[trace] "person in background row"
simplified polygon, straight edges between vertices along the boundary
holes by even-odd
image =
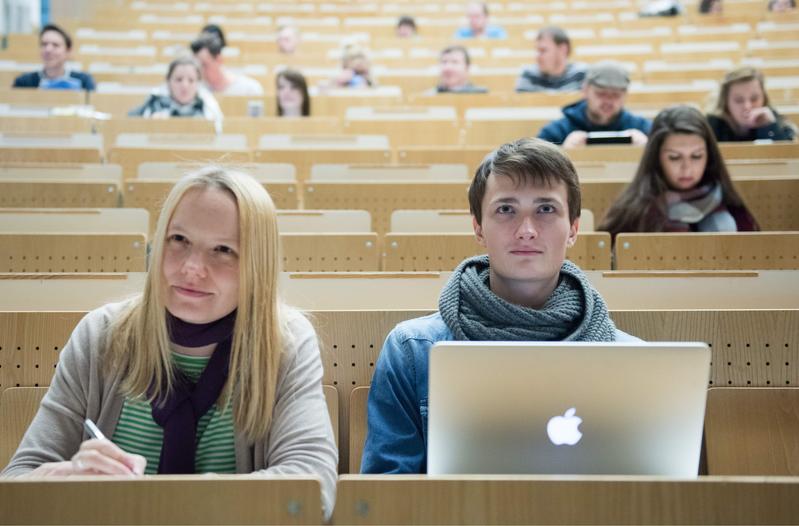
[[[342,57],[342,71],[333,81],[334,86],[350,88],[357,88],[372,87],[374,83],[370,72],[371,64],[366,50],[360,46],[355,44],[345,46]]]
[[[456,45],[443,49],[440,54],[439,65],[440,73],[439,82],[435,90],[438,93],[487,93],[487,88],[476,86],[471,83],[469,77],[470,59],[467,48]]]
[[[297,27],[289,25],[285,25],[278,28],[276,42],[278,50],[280,53],[289,55],[297,52],[301,39],[299,30]]]
[[[503,39],[507,38],[507,34],[503,28],[489,23],[489,12],[488,5],[483,2],[469,2],[466,8],[466,15],[468,22],[467,26],[459,28],[455,34],[455,38],[474,38]]]
[[[701,112],[689,106],[682,105],[664,109],[655,118],[649,138],[634,179],[609,209],[597,230],[610,232],[614,238],[619,232],[699,232],[756,231],[760,228],[735,188],[711,129]]]
[[[396,37],[401,38],[412,38],[417,36],[417,26],[414,18],[408,15],[399,16],[395,30]]]
[[[276,115],[282,117],[305,117],[310,116],[310,99],[306,79],[299,71],[288,69],[280,72],[276,77]]]
[[[647,0],[638,13],[643,17],[656,16],[676,16],[683,13],[684,9],[680,1],[681,0]]]
[[[723,7],[722,0],[701,0],[699,4],[699,12],[703,14],[721,14],[723,11]]]
[[[796,7],[796,0],[769,0],[768,5],[768,10],[771,12],[788,12],[793,11]]]
[[[216,24],[208,24],[201,29],[201,34],[206,33],[214,35],[219,39],[221,45],[221,49],[224,49],[227,45],[225,36],[224,32],[220,26]]]
[[[128,115],[149,118],[192,117],[203,118],[213,121],[218,131],[221,131],[221,125],[223,116],[218,104],[212,94],[203,88],[200,82],[202,77],[200,67],[197,61],[191,56],[186,56],[175,59],[170,63],[166,78],[166,85],[153,90],[144,104],[130,111]]]
[[[648,119],[633,114],[624,109],[629,81],[628,73],[621,64],[610,61],[604,61],[592,65],[587,72],[583,88],[583,99],[561,109],[564,117],[549,123],[540,130],[538,137],[567,148],[587,145],[588,132],[628,132],[631,137],[631,142],[636,145],[642,145],[646,143],[651,123]]]
[[[770,105],[763,75],[759,70],[751,67],[742,67],[729,72],[721,83],[715,106],[707,116],[708,121],[718,141],[748,141],[769,139],[774,140],[793,140],[796,132],[792,124],[784,119]]]
[[[90,74],[82,72],[69,70],[65,65],[69,59],[72,46],[72,40],[69,34],[62,28],[54,24],[47,24],[41,30],[39,36],[40,55],[43,63],[42,70],[20,75],[14,80],[13,88],[27,88],[77,90],[95,91],[95,82]]]
[[[248,175],[210,166],[180,179],[168,194],[158,220],[143,293],[123,302],[108,304],[89,313],[79,323],[61,352],[53,380],[4,475],[38,477],[79,475],[137,477],[146,474],[235,473],[261,475],[301,475],[319,477],[324,518],[329,518],[335,501],[338,454],[322,387],[322,365],[316,333],[306,317],[283,303],[277,291],[280,269],[277,218],[274,202],[260,183]],[[90,438],[82,427],[86,418],[93,420],[107,439]]]
[[[566,32],[558,27],[551,26],[541,29],[538,33],[536,40],[536,64],[525,68],[517,81],[516,92],[533,92],[549,90],[554,91],[579,91],[584,83],[587,67],[584,63],[569,63],[569,56],[571,52],[571,42]]]
[[[260,83],[254,79],[245,75],[232,72],[224,66],[222,54],[222,42],[215,34],[205,33],[191,43],[191,49],[201,66],[205,83],[210,90],[216,94],[227,95],[259,96],[263,95],[263,89]]]

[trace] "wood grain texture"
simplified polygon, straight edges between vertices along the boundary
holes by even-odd
[[[345,120],[343,127],[344,133],[355,134],[386,134],[393,148],[417,145],[457,145],[460,141],[460,127],[458,121],[448,120],[436,120],[432,119],[425,121],[414,120],[404,121],[400,120],[392,121]]]
[[[370,388],[366,386],[361,386],[353,388],[350,395],[349,408],[349,468],[348,473],[356,474],[360,472],[361,459],[367,432],[367,405],[369,390]]]
[[[209,149],[205,150],[200,148],[182,149],[178,145],[168,148],[142,147],[124,147],[114,146],[109,149],[108,158],[110,162],[118,164],[122,167],[124,180],[136,178],[139,164],[146,162],[174,162],[211,164],[244,163],[251,161],[251,154],[250,150]]]
[[[146,180],[128,180],[123,183],[123,206],[131,208],[145,208],[150,214],[150,232],[154,232],[163,203],[176,181]],[[296,209],[298,205],[298,188],[296,183],[270,183],[264,185],[278,209]]]
[[[170,476],[144,477],[138,480],[104,477],[88,477],[77,479],[21,480],[0,480],[0,507],[3,511],[0,521],[4,524],[307,524],[320,524],[322,520],[320,484],[317,480],[302,477],[260,478],[253,476]]]
[[[416,182],[412,184],[392,182],[313,182],[305,184],[304,193],[304,208],[309,209],[346,209],[367,210],[371,213],[373,230],[380,235],[389,232],[391,214],[394,210],[407,209],[461,209],[468,206],[467,194],[468,182]]]
[[[289,272],[335,271],[378,271],[380,265],[378,239],[377,234],[371,233],[358,234],[350,233],[338,234],[334,233],[293,233],[280,235],[280,239],[282,254],[282,270]]]
[[[26,147],[13,146],[0,146],[0,162],[7,163],[26,162],[71,163],[100,163],[102,160],[102,153],[99,149],[90,147],[58,148]]]
[[[253,157],[254,162],[276,163],[289,163],[295,166],[298,181],[303,182],[309,178],[312,164],[379,164],[391,162],[392,152],[388,150],[340,149],[331,149],[309,148],[307,149],[278,149],[256,150]],[[305,208],[316,208],[315,206],[306,204]]]
[[[105,181],[90,180],[82,181],[55,180],[51,181],[19,180],[0,180],[0,208],[35,208],[40,207],[63,208],[111,208],[119,206],[120,190],[118,183],[112,179]]]
[[[799,232],[772,232],[692,233],[688,235],[677,233],[622,233],[617,236],[615,247],[617,270],[742,270],[757,269],[794,270],[799,269]]]
[[[703,477],[692,481],[637,477],[503,477],[365,476],[349,475],[340,477],[334,520],[336,524],[637,524],[794,524],[799,513],[799,482],[794,478],[759,478]]]
[[[0,466],[6,466],[16,450],[24,434],[37,411],[42,398],[47,391],[47,387],[15,387],[0,391]]]
[[[648,341],[701,341],[710,344],[712,351],[711,376],[709,386],[780,387],[799,386],[799,310],[674,310],[612,311],[611,316],[620,329]],[[350,398],[353,388],[369,385],[377,358],[388,333],[398,322],[430,313],[431,310],[319,310],[308,312],[319,337],[324,370],[323,383],[336,387],[338,394],[340,468],[346,470],[350,465],[349,451]],[[84,313],[32,312],[0,312],[0,388],[49,384],[59,351]]]
[[[467,164],[470,175],[476,169],[485,157],[495,147],[491,146],[482,145],[480,146],[454,146],[450,147],[442,146],[418,146],[399,148],[396,151],[396,161],[400,164],[434,164],[438,163],[453,164]],[[464,208],[464,206],[456,207],[457,208]]]
[[[708,445],[707,452],[708,473],[712,475],[774,475],[799,476],[799,388],[755,388],[725,387],[709,389],[705,422],[705,438]]]
[[[477,242],[473,233],[417,233],[411,234],[389,233],[384,236],[383,247],[383,270],[391,272],[400,271],[452,271],[466,258],[485,253],[485,249]],[[610,234],[604,233],[581,233],[577,238],[575,245],[567,250],[567,258],[585,270],[609,270],[611,262],[610,251]]]
[[[0,252],[3,256],[0,260],[0,272],[142,272],[146,270],[146,248],[147,236],[143,234],[105,234],[83,233],[38,234],[34,233],[20,234],[12,234],[0,233]]]

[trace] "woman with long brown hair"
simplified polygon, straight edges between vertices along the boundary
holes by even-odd
[[[634,179],[609,209],[597,230],[608,231],[614,236],[621,232],[755,231],[760,229],[733,184],[711,129],[701,112],[692,107],[680,105],[665,109],[655,118],[650,135]]]

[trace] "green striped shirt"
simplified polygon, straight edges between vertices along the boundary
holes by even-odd
[[[223,413],[214,404],[200,419],[197,426],[197,446],[195,460],[195,473],[236,473],[236,467],[233,420],[230,404]],[[146,400],[126,398],[120,417],[112,438],[113,442],[127,452],[144,456],[147,460],[146,474],[157,474],[163,440],[163,429],[153,419],[150,405]],[[176,364],[191,380],[196,383],[211,357],[190,356],[172,352],[172,356]]]

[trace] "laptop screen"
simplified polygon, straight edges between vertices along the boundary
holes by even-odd
[[[623,474],[695,477],[698,472],[706,397],[710,370],[710,350],[705,343],[666,342],[654,343],[622,343],[440,342],[431,349],[429,387],[428,474]]]

